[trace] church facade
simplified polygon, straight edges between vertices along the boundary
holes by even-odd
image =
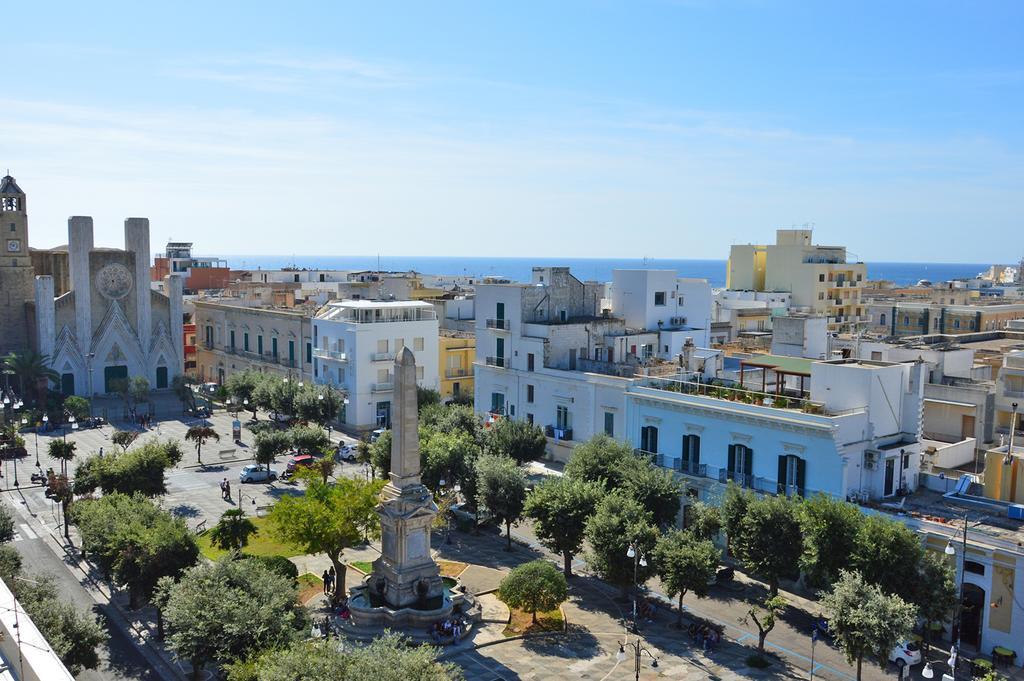
[[[89,396],[113,392],[116,379],[140,376],[146,378],[153,389],[169,388],[174,377],[183,373],[183,334],[182,279],[178,274],[165,277],[160,292],[150,287],[150,236],[148,218],[127,218],[124,224],[124,250],[94,247],[92,217],[70,217],[68,224],[68,254],[71,289],[59,297],[54,296],[53,276],[36,276],[34,289],[37,350],[50,357],[52,367],[60,376],[60,391],[67,395]]]

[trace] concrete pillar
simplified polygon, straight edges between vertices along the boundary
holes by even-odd
[[[420,484],[421,467],[418,437],[418,415],[416,367],[414,353],[407,347],[400,351],[394,362],[392,418],[391,484],[400,489],[408,486]]]
[[[164,277],[163,284],[165,294],[169,300],[169,310],[170,318],[169,329],[172,345],[174,349],[175,357],[169,359],[168,367],[169,371],[168,381],[173,380],[174,376],[183,374],[184,354],[183,319],[183,277],[179,274],[172,274]]]
[[[149,220],[145,218],[127,218],[124,223],[124,232],[125,250],[134,253],[134,266],[133,271],[136,314],[134,320],[138,337],[148,364],[152,324],[151,315],[150,262],[150,233]],[[150,373],[150,366],[146,366],[146,373]]]
[[[92,324],[91,309],[90,252],[93,248],[93,219],[87,216],[72,216],[68,222],[69,235],[68,239],[71,286],[75,296],[75,335],[81,352],[85,354],[91,351]]]
[[[54,291],[54,281],[52,276],[35,276],[36,333],[38,352],[49,357],[52,362],[55,342],[55,314]]]

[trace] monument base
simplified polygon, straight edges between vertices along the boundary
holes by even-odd
[[[458,612],[468,619],[475,620],[479,615],[474,598],[459,587],[451,589],[443,588],[439,596],[441,601],[433,608],[429,598],[422,600],[422,608],[414,604],[396,608],[388,605],[376,594],[372,585],[373,574],[366,576],[362,585],[351,588],[348,606],[350,610],[352,623],[358,627],[375,627],[424,629]]]

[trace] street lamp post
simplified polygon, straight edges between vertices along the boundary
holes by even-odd
[[[955,630],[950,658],[951,673],[955,679],[959,651],[961,643],[961,624],[963,605],[965,576],[968,523],[966,511],[963,515],[963,535],[961,541],[961,560],[958,591],[958,598],[954,615],[953,625]],[[956,556],[956,550],[951,539],[945,548],[945,555]]]
[[[643,646],[639,640],[635,643],[625,642],[627,643],[619,642],[619,649],[616,655],[617,662],[625,662],[627,655],[625,651],[625,646],[629,646],[634,651],[634,664],[635,680],[639,681],[641,668],[642,654],[646,653],[652,659],[651,668],[658,668],[658,660],[649,649]]]
[[[645,556],[642,556],[638,548],[631,542],[626,555],[634,560],[633,592],[632,630],[635,634],[638,630],[637,622],[638,610],[638,571],[639,567],[647,567],[647,562]]]

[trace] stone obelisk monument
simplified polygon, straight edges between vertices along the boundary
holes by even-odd
[[[415,357],[410,349],[404,348],[395,361],[394,372],[391,467],[390,480],[382,491],[377,511],[380,517],[382,540],[382,554],[373,564],[372,576],[368,581],[369,588],[395,609],[420,606],[437,608],[444,589],[437,565],[431,556],[430,547],[431,526],[438,510],[428,489],[422,484],[418,432],[417,387]]]

